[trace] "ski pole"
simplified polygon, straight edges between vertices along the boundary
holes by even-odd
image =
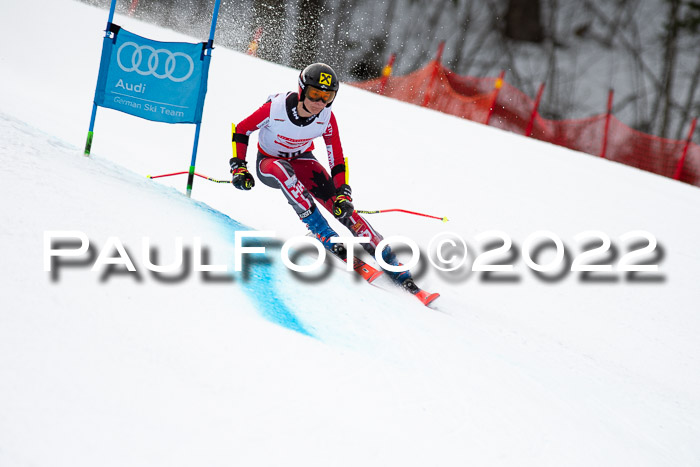
[[[349,171],[348,158],[346,157],[344,158],[345,172],[345,184],[349,184]]]
[[[181,171],[183,172],[178,172],[166,174],[152,176],[147,174],[147,178],[151,179],[155,179],[158,178],[178,175],[187,174],[190,172],[188,171]],[[194,173],[194,175],[216,183],[231,183],[231,181],[227,180],[218,180],[196,173]]]
[[[414,215],[426,217],[439,220],[443,222],[448,222],[449,219],[446,217],[440,217],[406,210],[400,209],[386,209],[384,210],[372,210],[374,211],[366,210],[356,210],[357,213],[366,214],[374,214],[392,212],[400,212],[409,214]]]
[[[400,209],[389,209],[385,210],[356,210],[357,213],[364,214],[374,214],[390,212],[401,212],[409,214],[431,218],[441,220],[443,223],[448,221],[448,217],[439,217],[421,213]],[[344,158],[345,170],[345,183],[349,185],[349,169],[348,158],[346,157]]]

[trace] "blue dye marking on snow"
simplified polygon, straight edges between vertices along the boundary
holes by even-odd
[[[277,290],[275,268],[274,264],[256,263],[249,271],[246,279],[237,280],[243,290],[256,304],[257,309],[265,319],[299,333],[309,336],[314,337],[302,324],[291,309],[287,306]],[[251,230],[251,229],[206,205],[195,202],[204,210],[219,220],[227,233],[233,234],[235,230]],[[266,254],[270,254],[269,248]],[[250,255],[251,259],[256,255]]]
[[[256,264],[251,270],[247,279],[241,282],[244,290],[258,305],[258,309],[264,317],[270,321],[305,335],[312,336],[310,332],[304,328],[292,310],[289,309],[279,295],[275,283],[275,278],[274,267],[269,264]]]

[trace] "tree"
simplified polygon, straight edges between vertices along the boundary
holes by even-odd
[[[540,0],[509,0],[505,16],[505,26],[504,35],[509,38],[518,41],[522,41],[540,43],[544,40],[545,35],[540,16],[541,12]]]
[[[680,0],[666,0],[668,4],[668,15],[665,26],[665,31],[663,40],[664,58],[660,87],[654,108],[653,115],[660,115],[657,135],[665,137],[667,133],[671,108],[673,104],[673,98],[672,94],[674,77],[676,72],[676,65],[678,53],[678,41],[680,28],[680,24],[678,15],[680,8]]]
[[[294,68],[301,70],[309,64],[313,63],[318,60],[319,37],[321,14],[324,9],[324,0],[299,0],[299,5],[295,30],[293,35],[294,41],[292,48],[291,61],[290,65]]]
[[[258,57],[277,63],[282,63],[284,43],[284,35],[286,27],[286,15],[285,2],[282,0],[254,0],[253,4],[254,26],[250,30],[251,38],[253,32],[260,26],[263,32],[257,53]]]
[[[700,84],[700,58],[696,58],[696,63],[688,84],[686,95],[681,112],[681,121],[677,128],[675,138],[680,140],[685,129],[684,125],[689,119],[693,110],[695,99],[696,90]],[[687,4],[687,11],[681,14],[682,19],[680,22],[681,31],[695,38],[700,30],[700,1],[689,1]],[[700,109],[700,104],[695,111],[697,113]]]

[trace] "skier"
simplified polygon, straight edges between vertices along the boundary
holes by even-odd
[[[233,132],[233,156],[230,160],[233,186],[244,191],[254,187],[255,181],[247,168],[246,155],[249,136],[253,131],[259,130],[256,170],[258,179],[267,186],[282,190],[288,202],[315,237],[329,250],[344,258],[347,253],[343,245],[331,243],[330,238],[339,236],[330,226],[317,207],[317,202],[336,217],[355,237],[370,237],[370,242],[362,245],[373,257],[382,237],[368,222],[355,211],[352,203],[351,190],[345,179],[346,168],[336,120],[331,108],[339,88],[338,76],[331,67],[322,63],[315,63],[306,67],[300,74],[298,80],[298,93],[290,92],[273,95],[258,109],[235,126]],[[330,169],[330,175],[313,155],[313,139],[324,137]],[[397,272],[386,271],[393,281],[412,292],[416,288],[409,271]],[[401,265],[388,245],[381,253],[382,258],[388,265]]]

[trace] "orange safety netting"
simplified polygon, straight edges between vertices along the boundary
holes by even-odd
[[[535,101],[515,87],[497,78],[480,78],[458,75],[434,60],[423,68],[404,76],[391,76],[350,84],[356,87],[418,105],[521,134],[525,134],[531,125],[531,136],[537,139],[611,160],[664,176],[678,179],[684,182],[700,187],[700,145],[687,141],[671,140],[639,132],[626,125],[613,116],[606,113],[583,119],[558,121],[545,119],[535,112]]]

